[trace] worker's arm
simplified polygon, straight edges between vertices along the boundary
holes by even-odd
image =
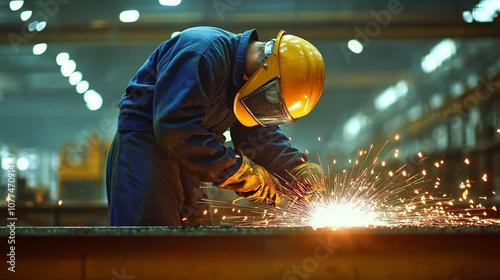
[[[203,127],[207,120],[206,111],[213,98],[212,94],[220,81],[222,76],[231,74],[226,72],[229,67],[229,58],[207,52],[192,51],[184,49],[176,50],[176,55],[160,55],[157,62],[157,80],[154,97],[153,116],[153,129],[158,143],[170,156],[202,181],[213,182],[222,182],[239,169],[242,162],[238,162],[232,149],[228,149],[222,146],[216,134]]]
[[[232,139],[235,147],[256,163],[263,166],[272,174],[277,174],[283,181],[283,185],[289,185],[294,189],[300,189],[299,193],[304,194],[311,190],[320,189],[324,189],[324,175],[321,167],[317,164],[309,162],[305,154],[292,147],[288,138],[282,131],[279,126],[261,127],[263,126],[248,127],[238,124],[231,128]]]

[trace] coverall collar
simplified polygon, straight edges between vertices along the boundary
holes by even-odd
[[[240,88],[245,84],[244,77],[245,63],[247,50],[250,39],[258,41],[259,39],[257,31],[254,29],[246,31],[237,38],[236,48],[236,52],[234,68],[233,73],[233,80],[236,87]]]

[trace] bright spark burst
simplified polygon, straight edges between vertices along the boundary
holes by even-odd
[[[371,149],[366,153],[359,151],[350,171],[345,169],[337,173],[333,172],[336,160],[327,169],[330,178],[319,181],[314,181],[314,185],[325,186],[325,190],[321,192],[313,192],[305,186],[301,186],[301,190],[289,190],[285,192],[282,203],[274,207],[263,205],[238,205],[238,215],[231,213],[222,217],[222,221],[230,221],[239,226],[262,227],[300,227],[309,226],[313,228],[374,227],[394,227],[415,226],[420,227],[437,226],[441,227],[450,226],[471,225],[475,226],[500,224],[500,220],[487,218],[486,212],[487,208],[481,204],[477,204],[468,196],[472,181],[466,180],[460,183],[461,195],[458,199],[439,190],[441,183],[441,178],[427,179],[427,170],[407,171],[408,167],[404,165],[394,170],[389,170],[388,158],[380,159],[380,154],[376,155],[374,159],[369,161]],[[218,201],[209,201],[216,204],[219,209],[231,209],[233,213],[235,205]],[[444,160],[434,162],[436,167],[444,164]],[[422,158],[422,153],[418,152],[417,157]],[[490,207],[492,211],[497,211],[496,207]],[[483,180],[487,178],[484,173]]]

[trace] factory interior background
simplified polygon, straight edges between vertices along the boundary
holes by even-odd
[[[264,1],[260,0],[189,0],[106,1],[48,0],[44,1],[3,1],[0,8],[0,156],[2,167],[0,174],[0,198],[7,197],[8,166],[13,163],[17,166],[17,225],[34,226],[99,226],[108,224],[104,177],[107,152],[116,129],[118,111],[117,104],[131,78],[158,45],[186,28],[205,25],[219,27],[237,34],[256,27],[262,42],[271,39],[282,29],[312,42],[323,55],[326,69],[326,81],[322,97],[313,111],[293,124],[281,126],[295,146],[308,153],[310,159],[330,168],[334,172],[353,165],[360,150],[365,152],[373,143],[375,152],[391,153],[397,148],[398,164],[414,161],[418,152],[425,154],[426,161],[417,163],[442,180],[451,193],[461,195],[460,184],[469,179],[474,181],[474,195],[488,197],[484,204],[490,207],[500,205],[500,185],[500,38],[499,1],[489,0],[446,1],[442,0],[335,1],[325,0]],[[7,215],[5,198],[0,200],[2,218]]]

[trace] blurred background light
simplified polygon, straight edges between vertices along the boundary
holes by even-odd
[[[32,32],[35,31],[38,24],[38,21],[33,21],[35,22],[31,22],[28,26],[28,31]]]
[[[26,170],[30,167],[30,163],[28,159],[29,158],[24,157],[20,157],[17,161],[17,168],[20,170]]]
[[[26,10],[28,11],[23,11],[20,15],[20,17],[22,21],[27,21],[32,15],[32,11],[30,10]]]
[[[33,54],[36,55],[40,55],[44,53],[47,49],[47,44],[45,43],[38,43],[33,46]]]
[[[388,88],[379,95],[375,100],[375,107],[378,111],[382,111],[386,109],[396,102],[396,101],[405,96],[408,92],[408,85],[406,81],[402,80],[401,80],[394,86]]]
[[[427,55],[422,59],[421,66],[422,70],[426,73],[430,73],[442,65],[442,63],[452,57],[456,52],[456,45],[453,40],[449,39],[444,39],[434,47],[431,50],[428,55]]]
[[[16,11],[22,8],[22,7],[24,3],[24,1],[20,0],[13,0],[15,1],[10,1],[9,6],[12,11]]]
[[[38,22],[36,26],[36,30],[39,32],[43,30],[45,28],[47,23],[44,21],[40,21],[42,22]]]
[[[159,0],[159,3],[164,6],[177,6],[183,1],[181,0]]]
[[[98,110],[102,106],[103,102],[101,95],[94,90],[88,90],[84,95],[84,100],[86,103],[88,109],[92,111]]]
[[[56,57],[56,61],[57,65],[59,65],[61,66],[69,60],[69,54],[66,52],[63,52],[59,53]]]
[[[135,10],[125,10],[120,13],[119,18],[121,22],[127,23],[131,22],[135,22],[139,19],[140,15],[139,11]]]
[[[362,52],[363,50],[363,46],[358,40],[352,39],[348,41],[348,48],[354,53],[358,54]]]
[[[83,80],[79,82],[76,86],[76,91],[80,94],[82,94],[87,91],[89,87],[89,83],[85,80]]]
[[[10,168],[11,165],[16,163],[15,158],[11,157],[3,157],[1,161],[2,169],[6,170]]]
[[[77,85],[82,79],[82,73],[79,71],[74,71],[69,77],[69,83],[72,85]]]
[[[62,64],[61,67],[61,74],[65,77],[69,77],[76,69],[76,62],[73,60],[69,60]]]

